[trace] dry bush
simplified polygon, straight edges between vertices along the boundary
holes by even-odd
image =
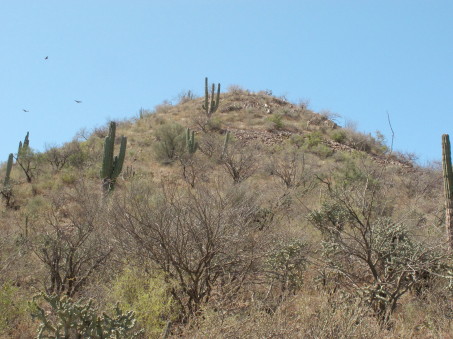
[[[45,160],[50,164],[54,172],[58,172],[59,171],[72,160],[73,162],[79,155],[82,151],[80,145],[77,141],[73,141],[64,145],[61,147],[51,146],[47,146],[44,155]]]
[[[103,239],[102,226],[104,219],[100,196],[89,192],[81,182],[72,192],[59,192],[54,195],[48,207],[43,206],[39,213],[41,217],[35,220],[30,226],[30,236],[28,242],[31,249],[38,259],[44,264],[47,274],[44,284],[47,293],[65,294],[69,296],[73,296],[80,291],[92,276],[103,268],[112,250],[107,241]]]
[[[319,292],[315,295],[303,293],[286,301],[274,313],[270,314],[252,306],[243,309],[235,313],[227,313],[220,309],[205,309],[204,316],[194,319],[192,324],[183,329],[182,336],[189,337],[224,338],[330,338],[372,338],[383,337],[388,333],[381,329],[375,320],[369,315],[369,310],[353,300],[344,299],[335,301],[327,295]],[[175,330],[175,337],[182,335]]]
[[[289,149],[281,150],[280,152],[276,152],[270,159],[266,166],[267,173],[276,177],[281,180],[284,185],[288,188],[304,186],[308,191],[311,187],[313,182],[310,178],[312,176],[307,172],[305,164],[305,158],[302,150],[294,146]]]
[[[168,280],[173,282],[171,292],[174,299],[179,305],[181,310],[181,321],[197,313],[201,305],[210,298],[214,288],[220,284],[225,290],[225,294],[233,294],[239,290],[253,267],[257,246],[256,229],[253,225],[253,217],[256,207],[251,197],[239,188],[211,190],[199,185],[189,190],[181,190],[171,185],[165,184],[160,192],[142,185],[132,188],[125,199],[118,200],[115,206],[115,225],[118,241],[131,243],[143,256],[165,273]]]
[[[223,152],[220,161],[228,175],[233,179],[234,183],[239,183],[245,180],[254,174],[258,168],[259,164],[258,160],[260,155],[260,151],[258,145],[248,145],[245,141],[237,140],[239,141],[232,142],[228,144],[225,152]]]

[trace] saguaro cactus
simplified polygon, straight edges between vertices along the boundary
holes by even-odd
[[[104,147],[104,152],[102,168],[100,174],[100,175],[103,180],[103,185],[102,185],[104,192],[108,193],[113,189],[117,178],[121,172],[125,157],[127,138],[123,136],[121,138],[120,149],[118,157],[113,155],[114,151],[115,136],[116,130],[116,123],[112,121],[110,124],[108,136],[105,138]]]
[[[205,81],[205,101],[203,105],[202,106],[208,118],[217,110],[219,105],[220,89],[220,83],[218,83],[216,98],[215,100],[214,98],[215,86],[216,85],[212,84],[211,94],[209,97],[208,83],[208,79],[206,76]]]
[[[230,137],[230,133],[228,130],[225,135],[224,143],[222,152],[221,157],[222,159],[225,156],[228,148],[228,145]]]
[[[191,154],[195,153],[198,147],[198,143],[195,140],[195,136],[194,131],[190,131],[190,130],[188,127],[186,130],[186,145],[188,153]]]
[[[13,163],[13,155],[14,154],[10,153],[8,159],[6,169],[6,171],[4,183],[4,188],[7,189],[10,187],[10,175]]]
[[[13,153],[9,154],[9,155],[6,167],[6,172],[3,187],[0,191],[0,193],[3,197],[5,199],[6,207],[12,208],[13,206],[12,200],[13,196],[12,189],[10,181],[10,175],[13,163]]]
[[[29,133],[28,131],[25,137],[24,142],[20,141],[19,144],[17,156],[18,159],[19,157],[19,156],[24,150],[28,149],[29,145]]]
[[[443,167],[444,189],[445,195],[446,217],[446,228],[448,243],[451,250],[453,250],[453,174],[451,158],[451,150],[449,138],[449,134],[443,134],[442,137],[442,151],[443,157],[442,161]]]

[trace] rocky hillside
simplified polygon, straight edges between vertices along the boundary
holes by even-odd
[[[0,334],[6,338],[61,335],[100,338],[116,333],[122,338],[197,337],[218,338],[447,337],[453,332],[452,259],[446,247],[441,174],[438,169],[419,167],[404,156],[390,151],[381,134],[373,136],[338,126],[329,112],[312,112],[305,103],[293,104],[266,91],[255,93],[232,86],[228,92],[197,98],[190,91],[180,96],[179,104],[164,103],[151,111],[141,109],[137,117],[78,134],[72,142],[38,153],[33,151],[33,131],[21,142],[22,148],[0,171],[3,184],[0,220]]]

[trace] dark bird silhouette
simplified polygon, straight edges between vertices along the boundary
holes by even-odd
[[[24,109],[22,110],[25,112],[30,112],[28,110]]]
[[[82,101],[78,100],[73,100],[77,103],[82,103]]]
[[[46,55],[45,60],[48,60],[48,56],[47,57]]]

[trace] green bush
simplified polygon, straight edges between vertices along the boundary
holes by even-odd
[[[168,321],[171,321],[175,313],[175,305],[169,293],[167,284],[166,284],[162,275],[150,276],[137,270],[127,269],[117,278],[112,288],[112,295],[114,299],[119,301],[127,308],[133,310],[140,325],[145,329],[148,338],[159,337]]]
[[[316,146],[311,148],[310,150],[315,154],[324,159],[329,157],[333,155],[334,151],[331,148],[324,144],[319,144]]]
[[[334,130],[331,136],[333,141],[340,143],[344,143],[346,141],[347,137],[346,133],[344,131],[340,130]]]
[[[276,113],[274,114],[273,114],[269,117],[267,119],[270,123],[270,128],[267,129],[271,130],[279,130],[283,128],[284,126],[283,120],[283,116],[281,114],[277,113]]]
[[[176,123],[166,123],[161,125],[156,129],[155,134],[157,141],[154,146],[154,149],[157,160],[167,164],[172,162],[179,156],[184,153],[185,147],[185,131],[184,127]]]
[[[308,148],[312,148],[318,146],[322,141],[322,135],[320,132],[316,131],[314,132],[307,134],[306,145]]]
[[[207,120],[206,125],[207,130],[212,131],[220,131],[222,128],[222,121],[217,117],[211,117],[211,118]]]

